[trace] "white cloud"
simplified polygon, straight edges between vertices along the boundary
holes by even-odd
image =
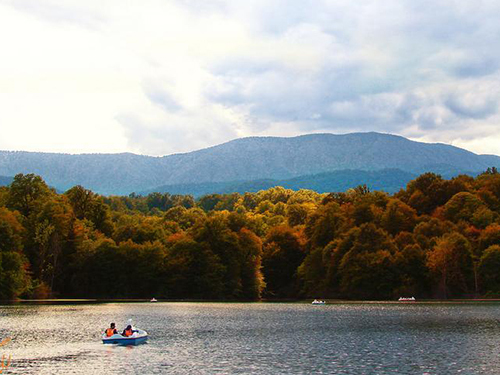
[[[0,44],[3,57],[0,61],[0,148],[68,152],[108,152],[129,151],[157,155],[188,151],[247,135],[294,135],[311,132],[379,131],[396,133],[419,140],[451,143],[474,151],[500,154],[499,76],[500,58],[499,25],[500,5],[494,0],[483,0],[480,7],[456,0],[422,1],[401,0],[337,1],[284,0],[235,2],[228,0],[201,2],[191,0],[107,1],[47,0],[0,0]]]

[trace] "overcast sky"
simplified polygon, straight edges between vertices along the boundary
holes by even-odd
[[[390,0],[328,1],[314,0],[141,0],[0,0],[0,149],[80,153],[85,152],[132,152],[151,155],[161,155],[203,148],[243,136],[262,135],[291,136],[315,132],[340,133],[374,131],[399,134],[415,140],[449,143],[475,152],[500,154],[500,1]]]

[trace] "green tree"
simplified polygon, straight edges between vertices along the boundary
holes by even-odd
[[[462,192],[455,195],[445,204],[443,212],[444,217],[450,221],[457,222],[461,220],[471,222],[471,220],[476,211],[485,204],[479,198],[471,193],[467,192]]]
[[[305,224],[308,214],[310,210],[306,206],[302,204],[295,203],[287,206],[286,212],[287,222],[291,227]]]
[[[105,239],[96,243],[95,253],[90,262],[90,271],[92,275],[91,286],[92,294],[97,297],[106,298],[125,298],[128,294],[128,286],[126,281],[127,277],[126,274],[129,269],[127,266],[127,260],[120,252],[118,247],[115,242],[109,239]]]
[[[317,211],[310,215],[306,223],[305,232],[310,241],[311,247],[323,247],[338,236],[343,231],[346,220],[345,216],[342,214],[339,204],[332,202],[320,207]]]
[[[471,291],[470,285],[472,284],[473,276],[473,269],[470,244],[466,238],[458,233],[454,232],[445,235],[437,241],[436,245],[428,255],[427,266],[438,282],[438,286],[437,291],[442,298],[447,298],[450,296],[458,296]]]
[[[95,198],[95,194],[91,191],[79,185],[72,188],[65,192],[66,197],[67,196],[72,207],[75,215],[78,219],[82,220],[91,216],[92,208]]]
[[[35,208],[45,198],[51,195],[51,191],[41,177],[33,174],[17,174],[14,178],[10,186],[9,193],[7,200],[7,206],[12,209],[17,210],[24,216],[28,217]]]
[[[409,244],[396,253],[394,261],[395,267],[398,273],[399,284],[396,289],[396,295],[405,296],[421,296],[426,294],[429,286],[429,274],[426,264],[426,253],[416,244]]]
[[[206,213],[207,212],[214,210],[218,203],[222,200],[222,196],[219,194],[211,194],[203,196],[199,199],[197,203],[199,207],[203,209]]]
[[[254,210],[256,207],[258,203],[256,195],[253,193],[248,193],[248,192],[243,195],[242,203],[245,208],[250,211]]]
[[[312,298],[317,298],[317,296],[325,296],[329,294],[328,285],[328,280],[327,276],[329,269],[329,265],[331,261],[332,252],[335,247],[335,243],[333,242],[324,248],[319,247],[315,248],[308,252],[304,260],[298,268],[297,273],[299,279],[302,287],[301,292],[306,296]]]
[[[500,245],[492,245],[485,250],[480,260],[478,269],[480,277],[483,290],[488,294],[496,296],[500,294]]]
[[[29,229],[33,230],[34,236],[28,239],[26,243],[29,250],[28,252],[32,267],[34,276],[39,280],[45,283],[52,291],[54,288],[54,284],[64,271],[64,266],[65,258],[71,250],[69,242],[75,218],[71,207],[68,203],[64,196],[56,196],[51,199],[46,200],[40,208],[36,216],[32,215],[29,221]]]
[[[231,231],[228,225],[228,215],[222,211],[207,218],[192,229],[193,237],[196,242],[207,246],[210,251],[219,258],[224,268],[223,278],[224,290],[224,297],[231,299],[235,299],[242,298],[243,289],[242,280],[242,265],[244,258],[237,233]]]
[[[416,240],[420,247],[425,250],[430,250],[436,245],[437,239],[450,232],[453,231],[455,226],[450,222],[428,217],[421,217],[421,221],[415,228],[413,232]]]
[[[159,295],[162,289],[162,285],[158,282],[162,277],[164,269],[163,266],[166,255],[166,250],[164,245],[158,241],[152,242],[148,242],[141,244],[137,244],[129,240],[118,245],[117,251],[121,258],[121,263],[124,267],[123,270],[130,270],[127,272],[123,272],[121,278],[124,288],[122,292],[128,298],[148,298],[152,295]]]
[[[269,201],[273,204],[276,204],[280,202],[287,203],[289,198],[294,194],[293,190],[284,188],[280,186],[277,186],[266,190],[258,191],[257,196],[259,201],[265,201],[265,200]]]
[[[500,245],[500,224],[494,223],[484,229],[481,233],[479,237],[479,251],[480,255],[489,247],[493,245]]]
[[[251,231],[243,227],[238,234],[239,244],[242,254],[242,271],[241,275],[242,283],[242,298],[250,300],[256,300],[260,299],[263,290],[265,286],[264,278],[262,272],[262,240]]]
[[[165,261],[165,267],[163,288],[161,295],[170,298],[198,298],[202,299],[221,298],[226,297],[225,292],[224,278],[225,268],[221,263],[219,257],[214,254],[209,248],[207,244],[201,244],[189,238],[183,238],[175,243],[168,251]]]
[[[449,181],[441,179],[442,177],[433,173],[425,173],[409,183],[406,190],[397,196],[417,210],[418,214],[432,214],[436,208],[445,204],[451,197],[460,192],[467,191],[472,181],[468,176],[459,176]]]
[[[382,218],[382,224],[385,230],[389,232],[390,234],[395,235],[403,231],[412,232],[414,228],[416,221],[416,214],[415,210],[399,200],[393,198],[389,203],[385,212]]]
[[[142,244],[147,242],[164,241],[172,232],[166,227],[163,219],[158,217],[153,217],[129,216],[127,215],[117,227],[112,238],[118,243],[125,242],[130,240],[137,244]]]
[[[0,300],[7,300],[15,298],[28,289],[30,281],[26,270],[26,260],[22,252],[22,242],[23,228],[15,214],[5,208],[0,208]]]
[[[266,292],[269,296],[278,297],[291,297],[296,293],[297,285],[296,273],[305,256],[304,241],[299,234],[287,226],[280,226],[271,229],[266,237],[264,244],[263,264],[264,276],[267,286]]]
[[[361,200],[355,203],[354,203],[352,215],[356,226],[359,226],[366,223],[373,222],[375,218],[374,211],[373,213],[371,202]]]
[[[348,298],[363,299],[386,299],[391,298],[399,282],[395,264],[394,256],[397,250],[394,243],[386,232],[372,224],[364,224],[360,227],[352,229],[347,235],[345,239],[339,243],[337,250],[338,254],[332,259],[337,262],[339,258],[337,278],[342,295]]]

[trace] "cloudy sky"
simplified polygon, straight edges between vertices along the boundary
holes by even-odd
[[[500,0],[424,0],[244,0],[0,0],[0,149],[80,153],[85,152],[132,152],[153,155],[161,155],[198,149],[243,136],[258,135],[291,136],[315,132],[345,133],[359,131],[374,131],[399,134],[415,140],[449,143],[479,153],[500,153]]]

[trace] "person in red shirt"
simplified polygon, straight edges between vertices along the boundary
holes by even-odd
[[[138,331],[134,330],[133,330],[131,325],[128,325],[124,331],[122,332],[122,336],[128,337],[132,335],[134,333]]]
[[[118,333],[116,329],[115,328],[115,323],[111,323],[110,326],[110,328],[106,329],[106,331],[105,332],[107,337],[109,337],[113,335],[113,334],[117,334]]]

